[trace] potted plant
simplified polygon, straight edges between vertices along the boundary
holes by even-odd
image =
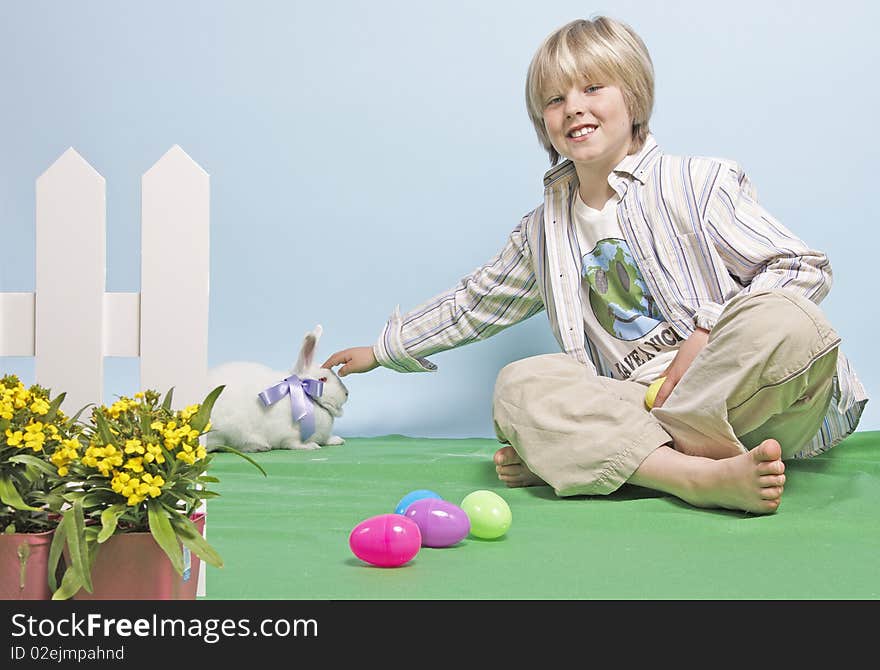
[[[51,543],[50,572],[64,554],[67,566],[59,586],[50,574],[53,599],[80,598],[143,599],[194,598],[200,560],[222,568],[222,559],[203,537],[204,515],[197,512],[202,501],[217,495],[206,487],[218,480],[206,474],[216,451],[234,452],[254,465],[265,475],[265,471],[253,459],[228,446],[207,453],[202,438],[210,429],[210,412],[224,386],[218,386],[199,404],[176,410],[172,408],[173,388],[162,399],[154,389],[136,393],[133,398],[121,397],[110,406],[94,407],[81,435],[82,449],[56,462],[60,472],[63,467],[66,490],[61,494],[68,503]]]
[[[65,469],[56,464],[77,453],[80,447],[79,435],[82,431],[75,418],[70,420],[60,408],[65,393],[52,398],[49,390],[36,384],[27,389],[17,376],[9,374],[0,378],[0,599],[49,599],[48,568],[49,546],[59,518],[58,513],[64,501],[58,491]]]

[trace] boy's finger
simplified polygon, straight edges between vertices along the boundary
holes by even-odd
[[[325,362],[322,367],[326,369],[330,369],[334,366],[344,362],[346,362],[346,358],[338,352],[331,355]]]

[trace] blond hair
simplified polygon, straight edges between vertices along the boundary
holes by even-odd
[[[640,149],[649,133],[648,123],[654,102],[654,77],[652,60],[643,41],[628,25],[600,15],[592,20],[575,20],[559,28],[546,38],[535,54],[529,66],[526,82],[526,101],[528,112],[541,144],[549,154],[551,165],[555,165],[561,158],[549,139],[543,119],[543,111],[549,93],[567,90],[585,78],[595,81],[604,80],[620,87],[627,109],[632,120],[632,151]]]

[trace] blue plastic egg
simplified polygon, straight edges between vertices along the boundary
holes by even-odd
[[[419,489],[411,492],[406,495],[400,500],[395,509],[395,513],[398,514],[405,515],[406,511],[410,504],[411,504],[417,500],[428,498],[437,499],[442,499],[440,495],[433,491],[425,489]]]

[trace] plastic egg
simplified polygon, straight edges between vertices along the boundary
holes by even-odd
[[[421,533],[417,524],[404,516],[396,514],[382,514],[364,520],[354,527],[349,536],[349,545],[351,550],[359,559],[379,567],[398,567],[410,561],[418,552],[421,546]]]
[[[666,376],[661,376],[652,383],[649,386],[646,392],[645,401],[645,405],[649,410],[653,408],[657,394],[666,379]]]
[[[470,522],[466,513],[459,507],[443,499],[423,498],[410,504],[406,513],[406,518],[410,519],[418,525],[422,537],[421,544],[427,547],[446,547],[456,544],[467,536],[470,531]]]
[[[421,489],[412,491],[406,495],[400,500],[395,509],[395,513],[404,515],[409,505],[418,500],[427,498],[438,499],[442,499],[440,495],[433,491],[425,489]]]
[[[506,501],[496,493],[486,490],[478,490],[469,494],[462,500],[461,507],[469,518],[471,527],[470,533],[476,537],[487,539],[493,539],[504,535],[510,527],[512,520],[512,513]]]

